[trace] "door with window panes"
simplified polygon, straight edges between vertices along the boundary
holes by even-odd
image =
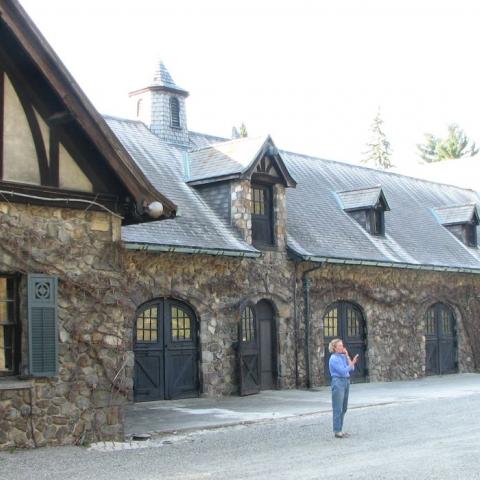
[[[135,358],[134,391],[135,401],[149,401],[165,399],[185,398],[199,396],[198,366],[197,322],[193,311],[183,303],[174,300],[166,299],[149,303],[141,308],[137,314],[134,330],[134,350]]]
[[[426,375],[439,375],[457,372],[457,350],[456,327],[455,318],[451,309],[444,304],[438,303],[430,308],[427,312],[426,317],[426,330],[425,334],[426,344]]]
[[[341,338],[348,351],[351,358],[358,354],[359,360],[351,377],[351,382],[362,382],[366,381],[367,374],[366,353],[366,327],[364,318],[362,312],[356,305],[346,302],[338,302],[329,307],[324,317],[323,321],[325,353],[325,367],[324,371],[326,379],[330,379],[329,365],[328,364],[330,356],[328,349],[329,342],[335,338]]]

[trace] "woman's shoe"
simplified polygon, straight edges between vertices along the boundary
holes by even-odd
[[[344,438],[345,435],[341,432],[335,432],[334,434],[335,438]]]

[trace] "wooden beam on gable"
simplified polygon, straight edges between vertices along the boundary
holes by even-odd
[[[152,186],[110,129],[104,120],[98,113],[40,32],[28,16],[17,0],[0,0],[0,18],[6,25],[42,75],[53,89],[67,111],[83,130],[107,161],[109,165],[134,199],[139,211],[143,210],[145,205],[155,201],[161,202],[164,207],[164,217],[170,217],[175,215],[176,206]]]

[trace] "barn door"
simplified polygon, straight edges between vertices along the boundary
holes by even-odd
[[[368,374],[366,360],[366,327],[363,315],[359,308],[353,304],[345,302],[338,302],[330,307],[327,311],[324,317],[324,334],[325,356],[324,373],[326,379],[330,379],[329,364],[330,353],[328,350],[328,343],[335,338],[341,338],[352,359],[357,353],[359,356],[359,360],[351,377],[351,382],[365,382]]]
[[[167,301],[165,307],[165,370],[166,398],[170,399],[179,398],[198,396],[197,345],[196,324],[193,312],[186,306],[174,301]]]
[[[135,360],[134,377],[134,396],[136,402],[160,400],[165,398],[164,377],[163,317],[163,301],[158,303],[148,306],[138,313],[134,328],[134,356]]]
[[[238,359],[240,395],[248,395],[258,393],[261,387],[259,361],[258,327],[255,312],[253,306],[246,306],[242,313],[239,326]]]
[[[427,312],[426,321],[426,375],[439,375],[457,372],[457,353],[456,324],[454,315],[450,308],[443,304],[439,303],[430,308]]]
[[[142,308],[137,315],[134,331],[134,349],[135,361],[134,384],[134,396],[136,402],[191,397],[198,396],[199,389],[198,372],[197,321],[194,314],[190,308],[183,304],[174,300],[165,299],[153,302]]]

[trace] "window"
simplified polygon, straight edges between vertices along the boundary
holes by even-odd
[[[384,214],[384,210],[381,208],[375,208],[370,211],[370,233],[374,235],[384,235],[385,231]]]
[[[136,320],[136,338],[137,342],[157,342],[157,307],[152,307],[140,313]]]
[[[241,319],[241,323],[242,341],[245,342],[250,342],[255,341],[255,321],[254,312],[251,306],[247,306],[242,313]]]
[[[181,309],[177,307],[173,307],[171,312],[172,318],[171,330],[172,334],[172,341],[177,342],[192,341],[191,319],[188,313]]]
[[[15,277],[9,276],[0,276],[0,376],[4,375],[15,374],[18,372],[19,349],[19,337],[20,339],[19,325],[17,319],[17,282]]]
[[[180,128],[180,107],[178,99],[175,97],[171,97],[170,100],[170,106],[171,122],[171,126],[176,128]]]
[[[477,237],[477,225],[475,224],[466,224],[465,227],[465,234],[466,242],[467,246],[475,248],[477,248],[478,244]]]
[[[272,190],[271,186],[256,185],[252,185],[252,241],[254,245],[258,246],[273,245],[273,222],[272,213],[273,209],[272,200]]]

